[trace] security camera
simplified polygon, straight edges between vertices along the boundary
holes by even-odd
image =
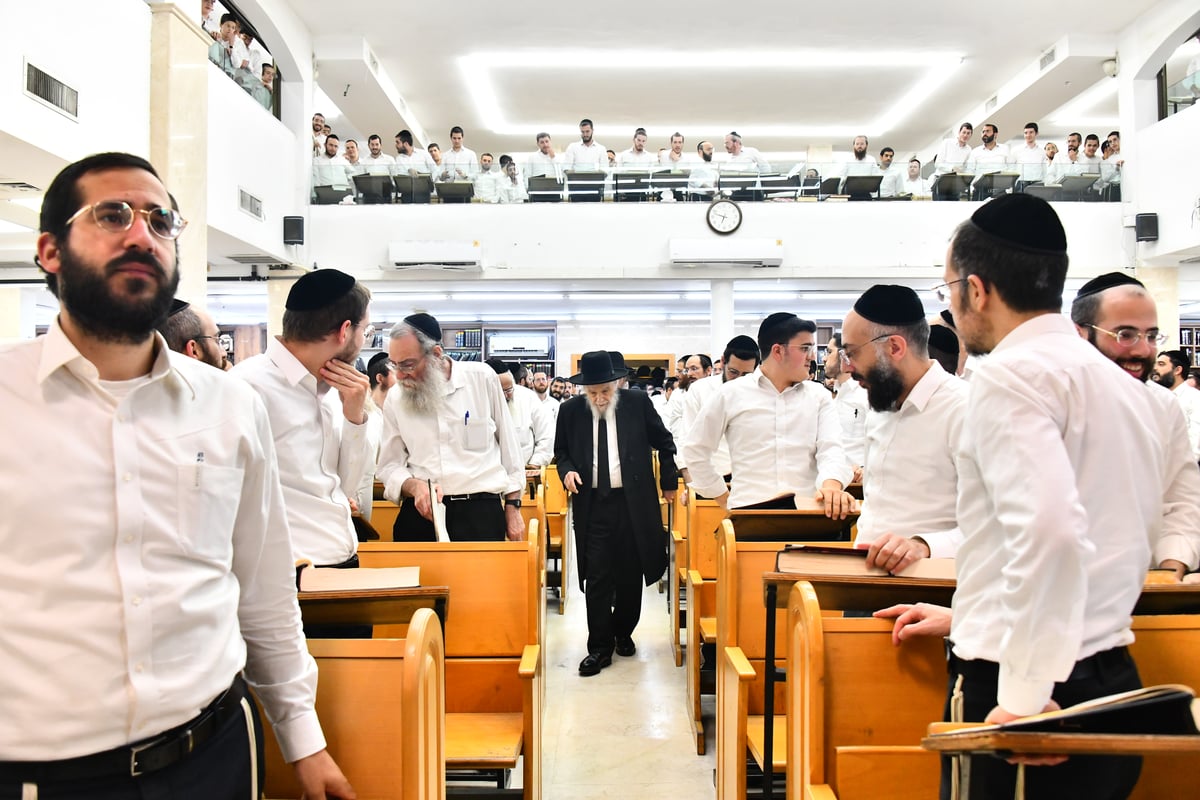
[[[1108,59],[1103,62],[1102,65],[1103,70],[1106,75],[1111,78],[1115,78],[1118,73],[1118,61],[1115,59]]]

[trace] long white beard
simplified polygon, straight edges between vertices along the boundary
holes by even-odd
[[[436,412],[443,397],[447,380],[441,359],[430,355],[427,359],[425,374],[423,380],[410,382],[406,380],[399,381],[392,391],[399,390],[403,407],[409,411],[423,414]]]
[[[585,397],[590,410],[594,418],[598,419],[602,417],[609,422],[615,421],[615,413],[618,403],[620,395],[619,390],[615,390],[613,394],[612,399],[602,413],[594,403],[591,396],[585,393]]]

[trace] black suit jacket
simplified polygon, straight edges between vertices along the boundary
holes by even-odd
[[[627,503],[646,586],[662,578],[667,566],[667,534],[662,524],[658,492],[655,488],[651,448],[659,452],[660,484],[664,491],[677,489],[677,473],[674,461],[676,449],[673,439],[645,392],[621,389],[615,416],[623,493]],[[572,501],[578,570],[581,588],[587,576],[586,546],[594,491],[591,487],[594,440],[592,415],[585,396],[579,395],[568,400],[560,406],[557,422],[555,453],[559,476],[564,478],[569,471],[577,472],[583,481]]]

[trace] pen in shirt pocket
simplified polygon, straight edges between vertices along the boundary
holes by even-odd
[[[470,414],[468,410],[464,415],[464,426],[469,425],[469,420]]]
[[[204,463],[205,455],[203,451],[198,451],[196,457],[196,468],[194,472],[194,488],[200,488],[200,465]]]

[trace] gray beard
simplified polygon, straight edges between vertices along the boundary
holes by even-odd
[[[420,414],[435,414],[443,398],[447,381],[440,358],[430,355],[427,359],[427,365],[424,378],[410,387],[401,381],[396,388],[400,393],[401,404],[408,411]]]
[[[595,419],[603,418],[610,422],[615,419],[615,413],[619,400],[620,394],[618,389],[614,394],[609,404],[603,413],[596,407],[590,395],[585,394],[586,401],[592,414]]]

